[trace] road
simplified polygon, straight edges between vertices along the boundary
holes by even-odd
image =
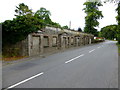
[[[115,41],[107,41],[102,43],[85,46],[77,49],[71,50],[67,50],[67,51],[54,54],[41,59],[37,58],[34,60],[21,63],[14,64],[3,67],[3,88],[8,88],[6,89],[13,88],[118,88],[118,53],[116,43]]]

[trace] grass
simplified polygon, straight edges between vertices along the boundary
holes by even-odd
[[[118,53],[120,57],[120,44],[117,43],[118,49]]]
[[[105,40],[94,39],[94,43],[104,42],[103,41]]]
[[[13,57],[2,57],[2,60],[7,61],[12,61],[19,60],[28,56],[15,56]]]

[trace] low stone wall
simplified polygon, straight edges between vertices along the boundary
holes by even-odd
[[[53,51],[57,50],[61,50],[66,49],[73,47],[78,47],[89,44],[93,43],[94,37],[93,35],[79,32],[70,30],[62,30],[58,28],[48,27],[46,27],[46,28],[35,33],[33,33],[29,34],[27,38],[24,40],[20,42],[19,42],[15,45],[10,46],[6,47],[6,50],[10,48],[14,48],[12,49],[18,48],[18,51],[15,53],[18,53],[18,55],[23,56],[30,56],[39,55]]]
[[[13,45],[9,44],[7,45],[2,47],[2,54],[6,57],[7,57],[11,56],[9,57],[14,56],[28,56],[28,38],[25,38],[27,39],[20,41],[22,42],[19,42],[14,45],[12,44]]]

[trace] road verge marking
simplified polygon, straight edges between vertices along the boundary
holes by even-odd
[[[4,90],[7,90],[15,87],[26,82],[39,76],[45,73],[43,72],[40,73],[29,78],[19,82],[11,86],[10,86]]]
[[[95,49],[91,50],[90,49],[89,53],[93,52]]]
[[[68,63],[74,60],[83,56],[85,55],[83,54],[81,55],[76,57],[65,62],[66,63]]]

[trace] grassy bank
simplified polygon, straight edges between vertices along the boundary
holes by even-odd
[[[94,39],[94,43],[97,43],[104,42],[104,40]]]
[[[28,56],[15,56],[13,57],[2,57],[2,60],[7,61],[12,61],[19,60]]]
[[[117,43],[118,49],[118,53],[120,57],[120,44]]]

